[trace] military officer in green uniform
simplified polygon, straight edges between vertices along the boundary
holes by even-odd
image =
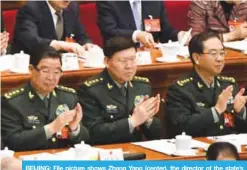
[[[142,140],[142,133],[149,139],[156,139],[160,137],[161,127],[160,122],[154,115],[158,112],[160,100],[158,95],[155,97],[151,97],[151,87],[148,79],[143,77],[134,76],[137,68],[135,55],[136,51],[135,47],[131,39],[124,37],[114,37],[106,42],[104,48],[105,60],[106,68],[98,75],[84,82],[80,87],[78,91],[78,96],[84,109],[84,117],[83,122],[88,129],[89,130],[92,144],[104,144],[128,142]]]
[[[173,126],[172,130],[177,134],[184,132],[195,137],[204,136],[224,135],[233,133],[246,132],[246,110],[245,105],[247,97],[243,96],[245,89],[238,89],[235,79],[232,77],[219,76],[224,66],[224,59],[226,52],[222,43],[218,35],[212,32],[206,32],[193,37],[189,44],[190,57],[194,67],[192,72],[180,79],[169,87],[168,89],[166,101],[166,113],[168,115]]]
[[[79,143],[83,140],[88,142],[89,136],[88,130],[80,123],[83,116],[82,109],[78,102],[78,98],[74,89],[69,88],[57,85],[62,74],[61,65],[61,55],[52,47],[41,47],[37,52],[36,57],[31,57],[29,69],[31,76],[30,82],[23,87],[12,91],[13,92],[6,93],[1,99],[2,108],[1,121],[1,129],[4,142],[10,149],[17,151],[34,150],[41,149],[62,148],[70,146],[76,143]]]

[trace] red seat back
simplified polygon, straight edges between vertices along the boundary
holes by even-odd
[[[98,44],[96,45],[102,46],[103,43],[101,34],[97,24],[97,12],[96,3],[89,3],[85,4],[80,4],[80,17],[81,23],[82,23],[84,27],[86,32],[91,39],[92,39],[93,43]]]
[[[15,24],[17,12],[19,10],[14,9],[12,10],[4,10],[3,12],[3,16],[4,24],[6,31],[10,33],[10,38],[9,42],[11,42],[13,38]]]
[[[166,10],[168,18],[169,23],[175,28],[181,30],[186,30],[188,29],[187,18],[187,13],[189,8],[190,2],[191,1],[164,1],[165,7],[166,5]]]

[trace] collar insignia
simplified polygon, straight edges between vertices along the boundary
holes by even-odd
[[[34,94],[32,94],[31,90],[29,93],[29,99],[33,99],[34,98]]]
[[[132,89],[133,85],[131,82],[132,81],[129,81],[129,85]]]
[[[52,92],[52,94],[55,98],[56,97],[56,93],[54,89]]]
[[[203,86],[199,81],[197,84],[199,88],[202,88]]]
[[[112,89],[114,87],[109,83],[107,83],[107,85],[108,89]]]

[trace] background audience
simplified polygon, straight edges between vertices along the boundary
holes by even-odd
[[[243,39],[247,37],[247,22],[246,24],[247,18],[247,1],[232,0],[228,0],[218,1],[220,0],[213,1],[195,0],[197,1],[192,1],[188,13],[188,24],[192,29],[192,34],[193,36],[200,33],[207,31],[214,31],[218,32],[221,37],[224,41],[230,41],[239,40]],[[228,22],[235,24],[240,23],[235,28]]]

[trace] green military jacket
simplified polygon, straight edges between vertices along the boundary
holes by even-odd
[[[173,135],[177,134],[181,134],[183,131],[190,135],[194,137],[207,136],[222,135],[247,131],[246,126],[246,122],[243,117],[243,113],[245,109],[238,114],[234,113],[233,104],[234,95],[235,96],[239,90],[236,83],[234,78],[230,77],[220,76],[216,76],[214,82],[214,88],[209,88],[194,70],[191,73],[180,79],[175,83],[169,86],[167,93],[166,104],[166,115],[167,113],[171,123],[171,130],[174,132]],[[226,126],[225,121],[223,114],[222,115],[216,114],[219,121],[215,122],[211,108],[215,106],[217,101],[218,97],[225,88],[230,85],[234,86],[233,87],[233,96],[228,102],[226,112],[231,113],[234,118],[234,127]]]
[[[127,89],[127,95],[125,96],[121,93],[120,89],[108,74],[106,68],[102,73],[84,82],[80,87],[78,91],[78,95],[80,102],[83,107],[84,111],[84,116],[83,123],[89,130],[92,144],[102,144],[119,143],[135,141],[140,141],[142,138],[142,132],[149,139],[155,139],[160,137],[161,129],[160,120],[154,118],[152,123],[149,129],[144,123],[140,128],[136,128],[131,134],[129,127],[128,119],[132,114],[134,108],[137,103],[146,95],[151,96],[151,89],[148,78],[138,77],[136,76],[132,81],[128,82]]]
[[[74,89],[69,88],[61,86],[57,86],[50,94],[49,103],[50,107],[46,107],[44,103],[31,86],[32,85],[28,84],[22,88],[17,89],[5,94],[1,99],[2,110],[1,119],[1,130],[4,143],[6,145],[11,149],[17,151],[34,150],[41,149],[62,148],[70,146],[83,140],[88,141],[89,137],[88,131],[81,123],[80,128],[80,132],[78,136],[66,140],[58,139],[54,133],[51,139],[47,139],[46,136],[44,126],[50,123],[56,118],[58,110],[66,104],[70,110],[73,109],[78,101],[78,98]]]

